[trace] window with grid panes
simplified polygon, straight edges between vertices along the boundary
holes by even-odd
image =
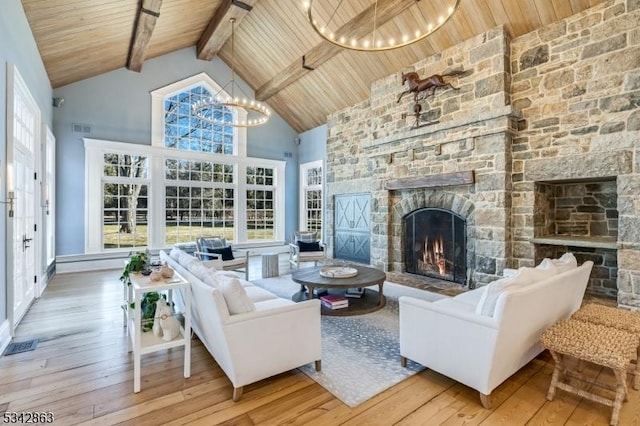
[[[247,236],[247,240],[268,240],[273,239],[275,235],[274,220],[275,214],[274,195],[275,191],[274,182],[274,169],[267,167],[246,167],[246,181],[247,185],[246,198]]]
[[[317,231],[319,235],[322,235],[322,167],[321,162],[314,162],[301,165],[303,201],[303,218],[304,222],[303,226],[304,230],[311,231]]]
[[[194,116],[190,104],[223,89],[206,73],[200,73],[157,89],[151,92],[152,125],[150,146],[88,138],[84,138],[86,183],[86,212],[85,253],[94,253],[110,250],[131,251],[131,247],[165,248],[176,242],[190,242],[201,236],[223,236],[237,244],[273,241],[284,241],[284,209],[276,211],[275,205],[284,205],[284,175],[286,161],[247,157],[247,129],[213,125]],[[109,175],[104,175],[105,152],[129,155],[131,160],[138,157],[146,157],[146,175],[131,181],[125,172],[114,171],[116,166],[129,160],[111,159]],[[219,108],[217,117],[232,122],[246,114],[242,110]],[[248,167],[266,169],[253,181],[271,182],[266,187],[264,183],[248,184],[244,174]],[[104,184],[109,184],[107,198],[103,199]],[[135,224],[135,232],[129,233],[127,229]],[[246,208],[249,203],[253,206],[249,213]],[[246,195],[251,195],[251,201],[247,203]]]
[[[114,153],[104,153],[103,160],[102,197],[103,201],[102,218],[102,245],[104,249],[131,247],[146,247],[148,243],[148,157]]]
[[[234,208],[235,204],[234,165],[207,161],[170,159],[165,159],[165,244],[193,241],[200,237],[221,236],[230,240],[234,238]]]
[[[211,97],[211,92],[203,84],[196,86],[164,98],[164,147],[169,148],[189,151],[215,153],[230,155],[234,154],[234,130],[232,126],[223,126],[214,124],[195,115],[192,110],[192,105],[197,102]],[[218,106],[210,109],[215,119],[227,122],[234,122],[234,113],[230,107]]]

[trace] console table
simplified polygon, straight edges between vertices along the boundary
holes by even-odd
[[[130,349],[133,353],[134,361],[134,393],[140,392],[141,355],[150,353],[160,350],[184,346],[184,378],[190,377],[191,325],[190,311],[191,299],[191,293],[190,284],[176,272],[172,278],[165,279],[158,281],[153,281],[147,276],[137,273],[131,274],[131,284],[127,292],[127,305],[125,312],[127,319],[127,328],[130,339]],[[151,292],[168,292],[168,304],[172,306],[173,290],[184,290],[185,306],[183,314],[184,323],[180,330],[180,335],[171,341],[165,341],[160,337],[155,336],[152,331],[143,332],[141,325],[142,320],[141,303],[142,295]],[[129,307],[133,301],[134,308]]]

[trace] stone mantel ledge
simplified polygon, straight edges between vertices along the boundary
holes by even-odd
[[[434,133],[442,132],[448,130],[503,118],[510,118],[521,119],[522,115],[520,111],[511,105],[507,105],[498,109],[490,111],[485,113],[481,113],[476,116],[462,119],[448,121],[431,125],[424,126],[401,133],[389,135],[382,138],[373,139],[369,141],[363,140],[363,148],[372,148],[406,139],[410,139]],[[485,134],[490,134],[497,133],[493,128]],[[481,136],[486,133],[482,134],[473,136]]]

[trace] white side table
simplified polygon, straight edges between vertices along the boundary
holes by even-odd
[[[172,278],[157,281],[153,281],[147,276],[137,273],[131,274],[131,285],[128,293],[129,301],[134,303],[134,308],[128,317],[127,331],[129,335],[134,358],[134,393],[140,392],[140,380],[141,356],[155,351],[177,347],[184,346],[184,378],[190,377],[191,327],[190,311],[191,299],[191,293],[190,284],[176,272]],[[168,291],[168,304],[172,305],[173,290],[184,289],[185,301],[184,324],[180,330],[180,335],[171,341],[165,341],[160,337],[155,336],[152,331],[142,332],[141,321],[142,316],[141,309],[141,303],[142,295],[149,292]]]

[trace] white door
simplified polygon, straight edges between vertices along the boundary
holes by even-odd
[[[27,311],[36,294],[36,254],[35,246],[36,204],[37,198],[35,178],[36,151],[39,147],[40,111],[23,80],[15,67],[9,64],[7,74],[8,78],[7,127],[7,192],[13,195],[13,203],[9,204],[7,224],[7,270],[9,318],[12,332]]]
[[[40,272],[38,290],[36,297],[40,296],[48,283],[48,271],[55,259],[55,165],[55,147],[56,141],[54,136],[49,127],[45,125],[43,128],[44,136],[44,147],[41,148],[44,158],[42,162],[41,181],[41,213],[39,238],[37,240],[42,242],[38,256],[41,260]]]

